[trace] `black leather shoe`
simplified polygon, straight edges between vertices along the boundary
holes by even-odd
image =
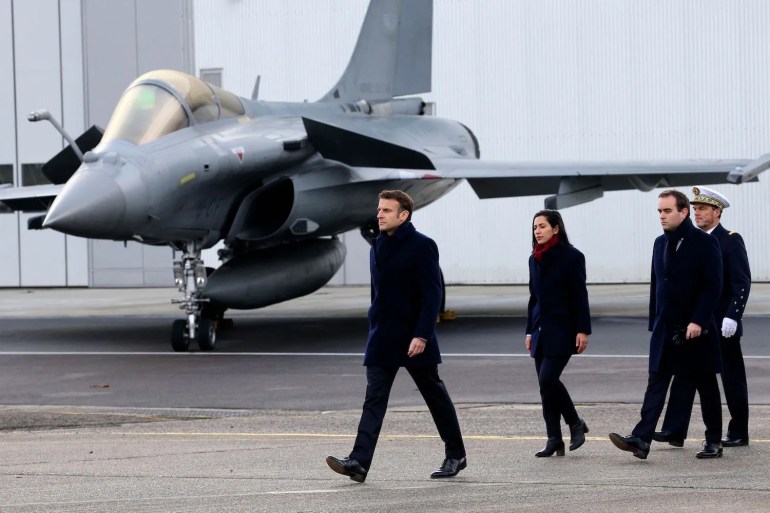
[[[368,471],[356,460],[347,457],[343,459],[339,459],[329,455],[326,459],[327,465],[334,471],[340,474],[348,476],[352,480],[360,483],[364,482]]]
[[[579,421],[574,425],[570,426],[570,441],[569,450],[572,451],[577,449],[584,444],[585,440],[585,433],[589,432],[588,427],[583,419],[579,419]]]
[[[536,457],[550,457],[555,453],[559,456],[565,456],[565,444],[561,438],[551,438],[549,437],[545,446],[543,449],[535,454]]]
[[[646,459],[648,455],[650,447],[650,444],[644,441],[640,438],[632,435],[626,436],[622,436],[616,433],[610,433],[609,437],[612,443],[618,448],[622,450],[632,452],[635,457],[642,459]]]
[[[723,452],[721,443],[715,442],[704,442],[702,450],[696,454],[696,458],[700,459],[711,458],[717,458],[722,456]]]
[[[730,447],[749,446],[749,440],[748,436],[744,437],[735,437],[728,435],[722,439],[721,443],[723,447]]]
[[[455,476],[462,470],[466,468],[467,464],[466,457],[462,457],[458,459],[445,458],[440,468],[432,473],[429,477],[433,478],[446,478]]]
[[[653,440],[657,442],[668,442],[670,446],[679,447],[683,447],[684,443],[684,437],[680,437],[674,436],[671,432],[667,431],[660,431],[653,434]]]

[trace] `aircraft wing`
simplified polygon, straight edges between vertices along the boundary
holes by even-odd
[[[634,190],[648,191],[658,187],[676,187],[755,180],[756,175],[770,167],[770,154],[757,159],[649,161],[545,162],[503,162],[485,161],[458,154],[448,140],[446,126],[435,125],[438,121],[412,125],[414,120],[381,118],[352,118],[337,116],[323,120],[302,118],[309,140],[325,158],[342,162],[357,169],[368,168],[362,179],[377,180],[384,174],[390,177],[398,177],[397,168],[406,179],[466,179],[480,199],[553,194],[545,200],[547,208],[563,208],[587,202],[601,197],[605,191]],[[391,170],[376,172],[377,168]]]
[[[436,169],[425,177],[438,178],[466,179],[480,199],[554,194],[546,199],[546,208],[564,208],[602,197],[604,191],[629,190],[633,189],[648,191],[658,187],[678,187],[702,184],[727,183],[729,174],[753,162],[748,159],[716,160],[643,161],[552,162],[498,162],[451,158],[430,159]]]
[[[45,212],[64,186],[63,184],[55,185],[51,184],[19,187],[14,187],[7,183],[5,186],[0,186],[0,201],[12,210],[16,211],[31,212]]]

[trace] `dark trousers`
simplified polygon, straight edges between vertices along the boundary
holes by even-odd
[[[367,366],[367,390],[357,435],[350,457],[357,460],[366,470],[370,467],[386,411],[390,392],[399,367],[381,366]],[[406,367],[427,405],[440,435],[445,445],[445,457],[457,459],[465,456],[465,450],[457,416],[454,406],[443,382],[438,375],[437,364],[428,366]]]
[[[699,394],[703,419],[706,426],[705,436],[706,442],[720,442],[722,430],[721,399],[716,374],[706,373],[699,373],[691,375],[678,375],[676,379],[686,388],[690,388],[694,391],[689,403],[690,411],[695,389]],[[666,395],[673,376],[669,373],[650,373],[641,411],[641,419],[634,429],[632,433],[648,443],[652,442],[652,437],[665,403]]]
[[[560,419],[562,416],[568,425],[574,425],[579,421],[579,417],[569,394],[560,377],[571,356],[543,357],[541,350],[536,350],[535,362],[540,390],[543,414],[546,426],[546,431],[549,438],[562,439]]]
[[[745,367],[740,344],[740,337],[721,338],[721,348],[723,364],[723,369],[721,375],[726,400],[731,419],[728,425],[727,435],[732,438],[748,438],[748,426],[749,412],[747,383]],[[692,382],[684,382],[675,376],[672,384],[668,403],[662,429],[670,432],[674,435],[686,438],[696,390]]]

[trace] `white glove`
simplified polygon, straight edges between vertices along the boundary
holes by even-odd
[[[723,337],[728,338],[732,337],[736,333],[737,327],[737,321],[729,318],[725,317],[722,324],[721,331]]]

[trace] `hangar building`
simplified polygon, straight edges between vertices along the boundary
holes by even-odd
[[[483,159],[514,161],[651,160],[705,158],[754,158],[770,152],[770,107],[768,81],[770,3],[761,0],[587,1],[541,0],[434,0],[433,91],[422,98],[435,104],[436,115],[461,121],[477,134]],[[295,101],[319,99],[335,83],[348,61],[368,3],[363,0],[0,0],[0,181],[16,185],[41,183],[40,165],[62,148],[62,139],[50,126],[26,122],[28,111],[47,107],[74,137],[93,124],[104,126],[120,93],[136,76],[155,68],[172,68],[198,75],[246,98],[260,76],[259,99]],[[543,197],[479,200],[465,183],[444,198],[415,214],[414,224],[437,241],[447,282],[475,284],[526,283],[532,214],[543,206]],[[0,286],[171,286],[171,249],[79,239],[52,232],[26,230],[27,214],[0,213]],[[659,233],[656,190],[606,193],[603,198],[562,211],[571,241],[586,254],[589,283],[647,282],[652,241]],[[758,184],[717,186],[734,204],[723,214],[724,225],[744,235],[755,281],[770,281],[770,254],[764,222],[770,219],[770,175],[762,175]],[[332,284],[368,284],[367,245],[356,232],[345,234],[349,258]],[[216,265],[215,252],[209,251],[206,265]]]

